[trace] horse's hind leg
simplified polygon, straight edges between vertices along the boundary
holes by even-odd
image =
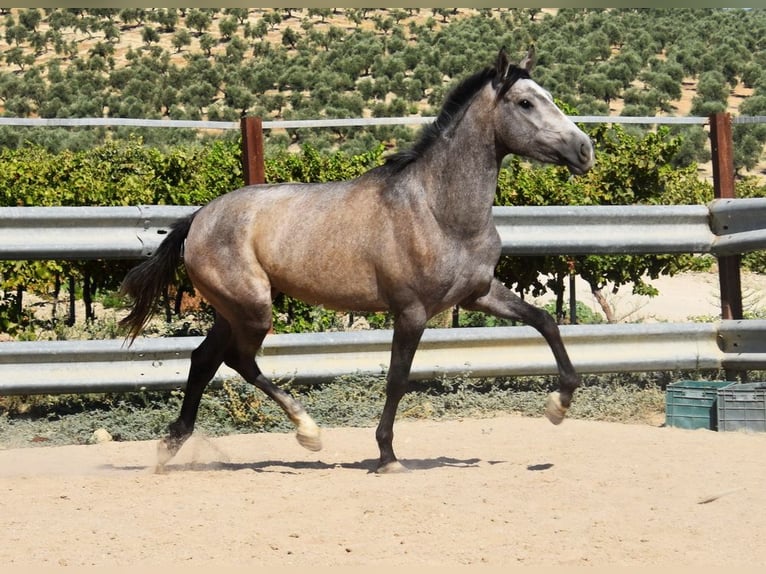
[[[193,431],[201,399],[205,388],[217,371],[223,361],[226,349],[230,346],[232,338],[231,329],[229,323],[221,317],[217,316],[213,326],[201,344],[191,353],[191,363],[183,401],[179,417],[169,425],[168,434],[165,438],[161,439],[158,445],[158,463],[157,470],[161,471],[166,463],[175,455]]]
[[[484,295],[476,299],[462,302],[461,306],[466,309],[486,312],[499,317],[520,321],[537,329],[548,343],[556,361],[560,379],[560,391],[549,395],[545,414],[552,423],[557,424],[562,422],[570,405],[575,390],[580,384],[580,379],[573,367],[561,338],[558,326],[550,314],[524,301],[514,294],[497,279],[493,279],[489,291]]]
[[[296,438],[301,445],[311,451],[319,451],[322,447],[319,428],[300,403],[287,392],[276,385],[263,374],[255,360],[255,355],[267,333],[266,329],[259,328],[249,331],[238,331],[235,342],[228,348],[223,361],[230,367],[235,370],[248,382],[262,391],[279,405],[296,427],[297,431]]]

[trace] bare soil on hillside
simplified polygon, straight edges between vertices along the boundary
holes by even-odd
[[[260,434],[191,439],[164,474],[154,474],[155,443],[143,442],[0,451],[0,526],[5,541],[0,547],[0,563],[9,566],[231,566],[446,565],[469,564],[510,565],[695,565],[732,567],[766,562],[766,542],[758,533],[766,530],[766,490],[761,487],[766,462],[766,434],[732,433],[570,420],[555,428],[542,418],[507,417],[398,424],[396,446],[411,473],[381,476],[371,472],[377,452],[371,428],[324,429],[325,450],[314,454],[302,449],[290,434]]]

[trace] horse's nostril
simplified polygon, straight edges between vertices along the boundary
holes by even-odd
[[[580,149],[580,154],[581,158],[585,160],[589,160],[592,156],[592,146],[589,141],[588,143],[582,143]]]

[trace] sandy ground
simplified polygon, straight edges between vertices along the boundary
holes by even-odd
[[[731,433],[571,420],[556,428],[542,418],[507,417],[440,422],[403,422],[397,426],[397,451],[412,473],[381,476],[371,472],[377,453],[371,428],[324,429],[325,450],[314,454],[302,449],[290,434],[264,434],[191,439],[163,475],[154,474],[155,442],[144,442],[0,451],[0,565],[97,566],[261,565],[292,566],[383,565],[682,565],[729,566],[766,563],[766,491],[763,487],[766,449],[766,434]]]
[[[766,433],[733,433],[571,420],[556,428],[542,418],[506,417],[479,420],[403,422],[397,424],[396,451],[413,472],[383,477],[372,472],[377,454],[373,428],[323,429],[325,450],[314,454],[302,449],[290,434],[263,434],[191,439],[162,476],[154,473],[156,443],[144,442],[0,450],[0,564],[7,566],[98,566],[261,565],[284,566],[393,565],[675,565],[734,566],[766,563],[766,489],[762,488],[766,456]],[[719,313],[717,274],[696,274],[658,280],[661,296],[650,300],[619,292],[611,302],[634,320],[680,320]],[[759,308],[766,289],[760,277],[743,275],[746,307]],[[587,291],[579,286],[578,299],[588,300]]]

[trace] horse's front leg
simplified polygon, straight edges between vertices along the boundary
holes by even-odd
[[[462,302],[461,306],[466,309],[485,312],[503,318],[520,321],[533,327],[540,332],[550,346],[557,364],[560,380],[560,391],[549,394],[545,414],[552,423],[557,424],[562,422],[571,403],[575,389],[580,385],[580,379],[575,371],[561,338],[559,327],[549,313],[526,302],[513,293],[494,277],[488,292],[480,297]]]
[[[413,359],[423,333],[427,319],[424,311],[420,308],[400,313],[395,318],[390,364],[387,377],[386,398],[381,417],[376,432],[376,438],[379,446],[380,456],[377,472],[382,473],[402,472],[407,470],[396,458],[393,448],[393,427],[399,403],[407,390],[410,371]]]

